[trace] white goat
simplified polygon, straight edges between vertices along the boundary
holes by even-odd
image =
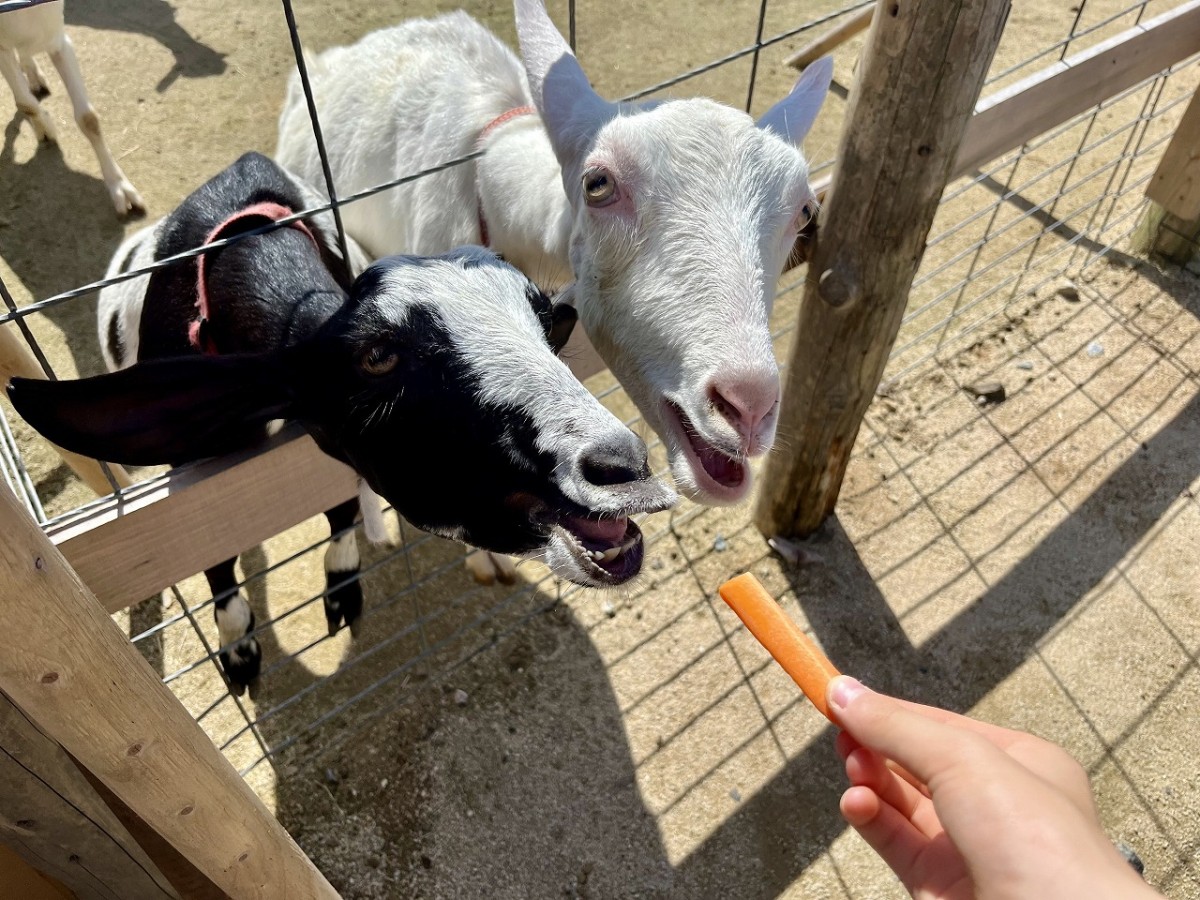
[[[817,116],[833,71],[828,58],[808,68],[790,94],[756,123],[744,113],[705,99],[613,104],[597,96],[539,0],[516,0],[517,25],[525,67],[498,39],[462,11],[370,33],[352,47],[330,49],[311,62],[312,84],[336,183],[343,195],[483,149],[484,157],[352,204],[343,213],[347,229],[371,254],[438,252],[462,243],[483,242],[542,282],[574,276],[576,305],[591,341],[667,447],[675,482],[690,497],[710,505],[739,502],[751,487],[748,459],[767,452],[774,440],[780,386],[767,322],[779,275],[799,230],[812,218],[816,203],[799,143]],[[280,122],[278,161],[315,184],[322,184],[321,169],[299,81],[294,74]]]
[[[0,72],[11,89],[19,110],[29,117],[38,140],[55,141],[57,132],[53,119],[41,106],[37,98],[47,96],[49,90],[33,56],[39,53],[47,53],[62,79],[72,103],[75,121],[95,151],[109,195],[116,211],[121,216],[144,212],[143,201],[112,155],[103,137],[98,116],[88,97],[79,64],[71,41],[64,28],[64,4],[60,0],[0,14]]]

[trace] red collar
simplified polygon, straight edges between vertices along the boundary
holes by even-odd
[[[200,254],[197,261],[197,297],[195,306],[199,313],[198,318],[189,324],[188,334],[190,344],[208,354],[215,354],[219,352],[206,326],[210,318],[210,305],[206,288],[205,267],[208,254]],[[246,207],[234,213],[213,228],[205,239],[202,246],[207,246],[215,242],[233,224],[248,219],[259,218],[273,222],[294,215],[294,210],[273,201],[264,201]],[[313,233],[303,221],[297,220],[286,225],[300,231],[312,241],[315,248],[320,252],[320,245]]]
[[[530,105],[526,105],[510,109],[491,120],[481,131],[476,141],[476,150],[482,150],[485,142],[490,133],[510,120],[527,115],[537,115],[536,107]],[[489,246],[489,237],[487,224],[483,211],[481,199],[478,203],[478,219],[481,245],[485,247]]]

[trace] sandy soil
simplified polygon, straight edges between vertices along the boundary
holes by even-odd
[[[1044,221],[1011,203],[979,221],[996,190],[974,187],[944,207],[913,307],[930,307],[908,324],[886,389],[867,417],[837,514],[808,547],[811,562],[796,569],[771,556],[743,510],[682,510],[650,521],[654,547],[642,582],[619,595],[567,595],[531,566],[519,591],[474,587],[459,568],[457,548],[431,538],[391,561],[381,549],[368,553],[369,628],[356,646],[345,635],[313,644],[324,630],[319,604],[305,603],[321,585],[321,519],[306,523],[241,556],[247,575],[300,555],[249,587],[261,620],[288,614],[263,638],[271,671],[251,712],[275,764],[258,764],[247,777],[346,897],[901,897],[893,879],[835,815],[841,782],[828,731],[714,597],[717,583],[740,570],[756,571],[844,667],[879,686],[1063,741],[1092,771],[1107,826],[1143,854],[1151,880],[1173,898],[1200,897],[1193,732],[1198,698],[1196,405],[1200,288],[1188,273],[1088,260],[1110,235],[1088,217],[1099,197],[1110,221],[1138,199],[1105,185],[1142,95],[1109,108],[1085,139],[1080,128],[1042,145],[996,179],[1019,187],[1106,132],[1115,137],[1065,171],[1022,192],[1054,214],[1078,208],[1079,251],[1057,256],[1063,238],[1038,239]],[[110,144],[156,217],[246,149],[270,152],[291,54],[278,5],[72,0],[67,19]],[[88,146],[71,126],[67,99],[51,75],[62,147],[39,146],[0,91],[0,275],[21,304],[98,278],[129,225],[114,219]],[[757,3],[644,4],[580,4],[579,53],[599,91],[619,96],[744,46],[754,38]],[[210,665],[191,625],[153,599],[117,620],[133,633],[166,623],[138,645],[238,767],[253,766],[263,751]],[[350,41],[372,28],[455,4],[304,2],[296,4],[301,33],[311,50]],[[92,297],[30,320],[60,375],[100,371]],[[1076,13],[1066,2],[1018,1],[994,71],[1001,72],[1066,34]],[[27,463],[52,515],[90,499],[39,439],[14,421]],[[745,59],[675,89],[744,105],[751,63]],[[753,106],[759,113],[793,81],[781,62],[801,39],[763,52]],[[963,341],[934,326],[994,285],[1005,288],[970,314],[1006,312]],[[836,7],[826,0],[771,4],[764,31],[770,35]],[[807,147],[815,162],[831,158],[844,104],[832,99]],[[982,409],[961,388],[986,377],[1005,382],[1008,400]],[[490,0],[466,6],[511,41],[509,4]],[[775,311],[782,355],[799,296],[790,290]],[[1055,294],[1060,269],[1077,279],[1082,303]],[[857,41],[838,54],[838,80],[850,84]],[[1087,3],[1083,22],[1100,22],[1122,4]],[[1144,124],[1143,146],[1171,129],[1167,116]],[[200,577],[180,586],[193,603],[207,596]],[[1194,71],[1170,85],[1180,97],[1196,85]],[[1083,47],[1133,23],[1131,17],[1079,43]],[[937,363],[899,374],[940,346]],[[630,415],[621,393],[604,401]],[[197,619],[213,640],[208,610]]]

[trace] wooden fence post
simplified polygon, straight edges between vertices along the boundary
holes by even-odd
[[[1200,249],[1200,87],[1193,95],[1146,191],[1151,203],[1135,235],[1135,243],[1142,251],[1156,253],[1182,265],[1187,264]]]
[[[286,897],[290,900],[334,900],[338,895],[144,660],[7,488],[0,489],[0,688],[41,731],[67,751],[80,767],[226,896],[234,897]]]
[[[0,693],[0,839],[35,869],[58,880],[80,900],[178,900],[179,894],[98,795],[68,755],[58,744],[44,734],[6,697]]]
[[[832,512],[862,417],[881,378],[942,192],[1007,17],[1010,0],[884,0],[874,18],[841,141],[828,207],[811,260],[781,408],[778,451],[768,457],[754,521],[766,535],[808,536]]]

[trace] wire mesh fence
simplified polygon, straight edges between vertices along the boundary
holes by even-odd
[[[134,642],[240,771],[252,780],[267,769],[283,775],[335,751],[371,723],[451,681],[454,672],[576,591],[533,562],[521,567],[522,583],[510,588],[476,585],[465,574],[461,547],[418,532],[396,519],[394,547],[368,550],[361,573],[368,601],[360,637],[327,634],[319,602],[329,591],[314,592],[322,552],[331,539],[309,522],[241,555],[243,577],[236,586],[259,612],[255,634],[264,649],[263,691],[253,703],[229,694],[221,676],[211,610],[218,600],[199,576],[171,588],[167,604],[153,597],[119,615]],[[1142,191],[1198,78],[1194,59],[1131,87],[951,185],[944,195],[887,375],[893,380],[946,361],[1019,310],[1028,296],[1054,280],[1084,272],[1104,256],[1120,259],[1146,208]],[[718,83],[721,98],[752,111],[770,102],[786,74],[776,70],[766,80],[764,51],[787,48],[870,3],[826,3],[798,15],[794,5],[763,0],[736,27],[753,33],[752,42],[623,95],[629,100],[667,96],[683,85],[703,91]],[[321,140],[320,114],[307,79],[304,35],[321,27],[321,10],[303,10],[298,20],[290,0],[282,0],[282,26],[301,74],[330,201],[273,223],[107,279],[96,280],[18,304],[4,285],[0,327],[21,327],[30,317],[72,304],[93,302],[97,290],[330,209],[345,244],[339,210],[348,204],[475,159],[475,152],[343,197]],[[1019,15],[1011,21],[984,94],[1119,33],[1149,16],[1180,4],[1167,2],[1107,3],[1083,0],[1060,37],[1032,48]],[[0,472],[40,521],[50,522],[15,437],[0,410]],[[665,476],[665,453],[610,375],[602,373],[588,385],[605,404],[648,440],[654,471]],[[779,357],[785,360],[805,273],[785,274],[771,324]],[[673,512],[643,521],[648,546],[683,530],[702,510],[686,503]],[[809,149],[815,174],[831,167],[834,142],[844,107],[825,113],[823,136]],[[602,68],[589,57],[589,9],[563,8],[572,45],[581,42],[584,67]],[[859,38],[838,50],[838,80],[850,91]],[[53,378],[54,367],[29,328],[21,333]],[[26,5],[6,3],[0,12]]]

